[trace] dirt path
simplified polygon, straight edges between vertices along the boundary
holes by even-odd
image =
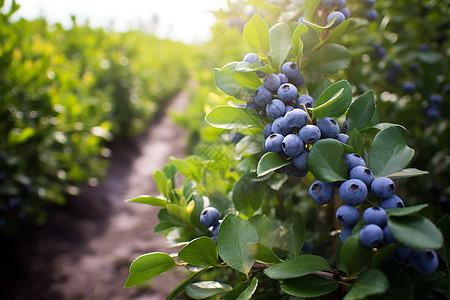
[[[25,273],[24,281],[14,292],[14,299],[106,299],[113,300],[134,299],[143,300],[164,299],[173,288],[183,279],[181,275],[171,272],[165,274],[138,288],[123,289],[128,275],[128,268],[132,260],[138,256],[152,251],[176,252],[168,247],[164,238],[153,234],[153,229],[157,222],[157,209],[149,206],[133,203],[124,203],[124,199],[135,197],[142,194],[157,195],[158,191],[152,177],[154,170],[162,168],[170,156],[183,157],[185,146],[184,131],[176,126],[168,115],[164,114],[151,123],[146,133],[131,140],[124,141],[113,150],[112,163],[106,179],[97,187],[84,189],[81,196],[69,202],[69,207],[56,211],[47,225],[35,235],[25,237],[23,242],[29,244],[32,240],[33,249],[22,250],[24,255],[30,258],[29,269],[20,271]],[[182,110],[188,101],[185,93],[179,93],[168,106],[168,109]]]

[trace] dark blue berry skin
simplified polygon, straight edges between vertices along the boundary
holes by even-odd
[[[343,8],[346,7],[346,0],[334,0],[335,5],[339,8]]]
[[[285,105],[285,114],[289,111],[295,107],[287,105],[286,107]]]
[[[287,125],[285,119],[285,117],[280,117],[276,119],[275,119],[273,123],[272,124],[272,132],[274,133],[278,133],[284,136],[285,136],[290,133],[290,129]]]
[[[387,244],[396,243],[397,241],[394,237],[390,231],[390,230],[387,224],[383,229],[384,239],[384,244]]]
[[[428,52],[430,49],[428,45],[426,44],[421,44],[418,49],[420,50],[418,51],[424,52]]]
[[[377,10],[373,9],[369,9],[371,10],[366,11],[365,16],[368,21],[372,22],[377,20],[378,18],[378,14]]]
[[[280,79],[280,85],[283,84],[288,83],[289,81],[288,77],[283,73],[279,73],[277,74]]]
[[[255,90],[254,99],[254,100],[259,106],[264,107],[273,99],[273,95],[271,91],[270,91],[262,85]]]
[[[339,8],[338,11],[342,13],[344,15],[345,19],[347,19],[351,17],[351,15],[350,11],[348,7],[342,7],[344,8]]]
[[[281,72],[286,75],[289,80],[296,79],[300,77],[301,76],[298,65],[293,62],[286,62],[282,65],[281,70]]]
[[[343,226],[340,233],[339,237],[340,237],[342,243],[344,243],[346,239],[352,235],[353,227],[349,227]]]
[[[342,133],[347,134],[348,129],[348,125],[346,120],[345,120],[342,126],[341,131]]]
[[[298,135],[294,134],[289,134],[283,139],[282,144],[282,149],[285,154],[291,157],[294,157],[300,155],[304,150],[304,144],[303,142]]]
[[[373,7],[376,1],[377,0],[363,0],[363,2],[365,6],[370,8]]]
[[[357,206],[363,203],[366,199],[368,193],[366,185],[361,180],[355,179],[349,179],[342,184],[339,189],[339,195],[342,201],[346,204],[352,206]]]
[[[305,151],[304,150],[301,154],[292,158],[292,161],[296,168],[303,170],[308,170],[308,166],[307,159],[309,152]]]
[[[373,180],[371,184],[371,191],[375,196],[380,198],[383,199],[387,199],[394,195],[395,191],[395,185],[393,181],[390,178],[386,177],[378,177]]]
[[[349,143],[348,142],[349,136],[345,134],[340,133],[334,138],[337,140],[345,144]]]
[[[215,225],[214,226],[212,230],[213,237],[217,237],[220,227],[220,226],[222,222],[222,220],[219,220],[217,224]]]
[[[349,177],[351,179],[358,179],[362,181],[366,184],[367,188],[369,189],[374,178],[372,173],[371,170],[363,166],[356,166],[350,170]]]
[[[339,131],[339,125],[333,118],[326,117],[319,119],[319,120],[317,124],[321,132],[321,138],[334,138],[338,135]]]
[[[266,109],[267,116],[268,116],[273,119],[284,116],[285,112],[285,104],[281,101],[277,99],[273,99],[267,104]]]
[[[265,147],[266,151],[271,152],[282,153],[282,144],[284,137],[283,135],[276,133],[272,133],[265,141]]]
[[[299,134],[300,138],[302,139],[305,144],[312,144],[319,140],[321,136],[321,132],[319,128],[317,126],[313,125],[305,125],[300,129]]]
[[[404,203],[401,198],[400,198],[396,195],[392,195],[391,197],[387,199],[383,199],[380,204],[380,206],[384,209],[398,208],[402,208],[405,207]]]
[[[409,256],[409,262],[413,268],[419,273],[424,274],[429,274],[435,271],[438,267],[439,261],[438,263],[438,258],[434,250],[428,250],[422,251],[413,249]]]
[[[332,18],[336,18],[333,24],[333,26],[337,26],[345,21],[345,17],[343,13],[339,11],[332,11],[327,17],[327,23],[331,22],[334,19]]]
[[[263,130],[263,133],[264,139],[267,139],[270,135],[272,132],[272,123],[268,123],[270,124],[267,124]]]
[[[334,188],[332,184],[328,182],[324,182],[317,180],[310,186],[309,191],[309,195],[312,201],[320,205],[324,205],[328,203],[333,199],[334,195]]]
[[[439,94],[434,94],[430,95],[429,99],[429,103],[431,104],[435,104],[440,105],[442,102],[442,96]]]
[[[249,52],[251,53],[248,53],[244,56],[243,61],[247,62],[251,64],[257,63],[259,60],[259,58],[257,54],[255,53]]]
[[[220,215],[218,210],[216,208],[212,207],[207,207],[201,212],[200,217],[200,221],[202,225],[209,228],[209,227],[214,226],[218,223]]]
[[[277,90],[277,94],[279,99],[284,102],[290,102],[297,98],[297,89],[294,85],[290,83],[286,83],[279,86],[279,87]]]
[[[383,230],[377,225],[373,224],[369,224],[369,225],[364,226],[359,233],[359,236],[361,243],[367,247],[374,248],[374,247],[378,248],[382,246],[383,244]]]
[[[414,82],[410,81],[407,81],[402,84],[402,88],[405,93],[410,94],[414,93],[416,89],[416,84]]]
[[[295,166],[295,165],[289,165],[292,167],[289,169],[289,173],[294,176],[300,178],[301,178],[307,175],[308,171],[308,169],[300,169]]]
[[[387,53],[385,49],[382,45],[378,43],[374,43],[373,45],[375,53],[375,58],[380,59],[384,57]]]
[[[313,108],[314,104],[314,100],[311,96],[304,94],[306,95],[300,95],[297,99],[294,105],[295,108],[299,108],[305,110],[304,107],[304,105],[307,109],[309,108]]]
[[[294,108],[285,114],[284,118],[286,126],[288,127],[291,132],[295,130],[298,130],[304,126],[305,126],[309,119],[309,118],[308,114],[304,111],[300,109],[296,108]]]
[[[354,168],[357,166],[361,166],[365,167],[365,162],[361,156],[356,153],[352,153],[350,154],[344,154],[344,159],[346,163],[348,172],[349,172]]]
[[[358,211],[355,207],[347,205],[342,205],[337,209],[336,214],[336,218],[340,224],[341,224],[346,227],[354,227],[357,223],[359,220],[360,216]]]
[[[432,120],[435,120],[439,118],[440,116],[440,111],[438,107],[435,106],[431,106],[427,108],[426,113],[427,117]]]
[[[381,227],[382,229],[387,223],[387,215],[386,211],[382,208],[377,206],[373,207],[370,207],[365,210],[363,214],[363,219],[366,224],[375,224]]]
[[[277,91],[278,87],[281,85],[281,81],[279,76],[278,75],[273,73],[270,73],[266,75],[263,80],[263,84],[269,91],[273,92]]]
[[[409,258],[412,251],[412,249],[408,247],[401,247],[395,249],[392,254],[392,258],[396,263],[401,265],[405,265],[409,262]]]
[[[289,78],[289,83],[293,84],[294,86],[298,88],[302,86],[304,82],[304,79],[302,75],[301,74],[297,77],[293,78]]]

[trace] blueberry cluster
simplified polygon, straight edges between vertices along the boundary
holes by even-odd
[[[377,20],[378,18],[378,13],[376,9],[374,9],[374,7],[376,0],[363,0],[364,5],[368,8],[367,9],[365,13],[365,16],[367,20],[372,22]]]
[[[327,20],[328,24],[334,17],[337,17],[336,22],[335,20],[334,26],[336,26],[343,22],[346,19],[350,18],[350,11],[346,5],[346,0],[322,0],[321,3],[322,8],[326,10],[332,12],[327,16]]]
[[[220,216],[219,212],[216,208],[212,207],[207,207],[201,212],[200,217],[200,223],[204,226],[208,228],[211,228],[212,236],[211,238],[216,242],[217,241],[217,237],[222,220],[220,220]]]
[[[439,94],[433,94],[429,96],[428,101],[429,102],[424,103],[425,107],[425,111],[427,116],[430,121],[432,121],[440,117],[440,108],[442,101],[443,100],[441,95]]]

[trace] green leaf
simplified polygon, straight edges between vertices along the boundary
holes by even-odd
[[[272,223],[270,219],[266,216],[261,214],[258,214],[249,219],[249,220],[257,230],[259,237],[259,242],[270,248],[272,248],[274,236]]]
[[[332,268],[326,259],[320,256],[309,254],[303,254],[274,265],[264,270],[265,275],[272,279],[286,279],[299,277],[313,273],[317,271],[326,271],[333,272]]]
[[[367,21],[362,19],[349,18],[342,23],[338,26],[331,30],[329,34],[326,38],[320,45],[325,44],[338,43],[342,43],[342,38],[344,34],[348,34],[353,31],[363,27],[367,25]]]
[[[313,109],[314,117],[319,119],[325,117],[337,118],[344,114],[347,110],[351,103],[352,99],[352,91],[351,87],[347,81],[343,80],[335,83],[328,87],[319,97]]]
[[[305,19],[309,20],[312,19],[313,15],[315,14],[316,10],[319,5],[321,1],[322,0],[306,0],[304,6],[304,15]]]
[[[345,295],[344,300],[350,300],[365,299],[367,296],[381,294],[387,291],[389,286],[389,283],[385,275],[380,271],[376,269],[367,269],[356,279],[355,283],[350,291]]]
[[[376,268],[385,261],[390,258],[391,255],[393,251],[397,248],[398,248],[398,244],[394,243],[394,244],[385,245],[376,251],[373,256],[371,261],[372,265],[372,267]]]
[[[244,129],[263,125],[263,121],[256,111],[252,109],[244,107],[239,107],[226,105],[222,105],[213,108],[205,117],[206,122],[212,126],[217,128],[230,129]]]
[[[392,216],[402,216],[407,215],[418,212],[419,211],[428,206],[428,204],[419,204],[421,205],[407,206],[409,207],[399,208],[387,209],[388,214]]]
[[[385,299],[391,299],[414,300],[414,290],[412,281],[408,275],[401,266],[392,263],[384,262],[377,269],[381,270],[387,278],[389,282],[389,287],[388,291],[384,294],[379,297]],[[380,250],[384,248],[383,246]]]
[[[430,220],[418,215],[397,216],[389,215],[388,218],[388,225],[392,234],[398,241],[411,248],[424,250],[429,249],[438,249],[442,247],[443,243],[443,238],[442,234],[439,230]]]
[[[352,130],[349,136],[348,142],[347,142],[349,146],[353,148],[355,153],[359,154],[362,157],[366,156],[365,155],[364,151],[364,147],[361,135],[359,131],[356,128]]]
[[[235,206],[236,210],[244,212],[247,216],[251,216],[260,206],[264,196],[266,187],[265,183],[258,180],[255,173],[251,173],[243,176],[233,185],[232,194],[232,199]]]
[[[303,43],[301,39],[302,34],[306,33],[308,31],[308,27],[304,24],[300,23],[295,30],[293,35],[292,42],[292,47],[291,52],[292,56],[297,57],[298,57],[297,64],[299,67],[300,70],[301,68],[301,59],[303,52]]]
[[[323,139],[314,143],[310,151],[307,159],[310,172],[320,181],[332,182],[346,180],[347,178],[347,167],[344,158],[344,145],[338,141],[333,139]]]
[[[274,246],[282,250],[287,251],[291,253],[295,256],[299,254],[303,246],[304,241],[305,237],[305,222],[300,212],[294,210],[290,217],[281,225],[274,231]]]
[[[236,71],[236,67],[241,63],[239,62],[231,62],[223,67],[222,69],[214,69],[215,81],[216,84],[223,92],[236,98],[245,100],[249,96],[253,95],[255,89],[260,85],[262,85],[261,81],[258,77],[254,72],[240,72]]]
[[[371,145],[368,161],[368,168],[370,168],[375,177],[379,177],[386,176],[404,169],[409,163],[414,155],[414,150],[407,146],[404,138],[400,131],[395,127],[390,127],[379,132],[375,137]]]
[[[187,285],[185,289],[188,296],[194,299],[203,299],[214,296],[219,294],[226,293],[232,290],[232,287],[226,284],[215,281],[202,281]]]
[[[372,254],[372,249],[365,246],[360,242],[358,233],[354,233],[349,237],[347,238],[342,246],[341,251],[341,261],[345,267],[346,271],[350,275],[360,272],[369,262],[371,258]]]
[[[249,22],[244,26],[243,35],[246,42],[250,47],[267,54],[269,51],[269,31],[268,27],[266,23],[259,15],[255,14]]]
[[[340,45],[334,44],[327,44],[312,54],[310,58],[306,61],[304,69],[309,72],[313,74],[332,74],[345,69],[350,65],[351,61],[351,55],[350,51],[346,48]]]
[[[293,296],[300,297],[310,298],[317,297],[330,293],[338,288],[338,282],[324,277],[310,274],[302,277],[292,279],[284,280],[281,284],[281,289],[286,293]]]
[[[263,244],[261,243],[253,243],[249,245],[250,251],[250,255],[258,261],[268,264],[275,264],[281,262],[281,260],[273,251]]]
[[[247,244],[250,243],[254,243],[259,241],[258,233],[254,227],[250,222],[232,214],[228,214],[223,220],[217,239],[217,245],[220,256],[224,262],[234,269],[244,274],[248,274],[255,260],[250,254],[250,250]]]
[[[35,135],[35,129],[31,127],[26,127],[24,128],[14,128],[10,130],[8,134],[7,143],[10,145],[16,145],[21,144],[25,142],[34,135]]]
[[[284,159],[278,154],[274,152],[266,152],[261,158],[258,163],[257,169],[257,173],[258,177],[260,177],[285,166],[290,164],[293,163]]]
[[[278,23],[269,29],[269,45],[270,51],[269,56],[269,60],[272,66],[276,70],[280,70],[281,66],[284,62],[289,52],[292,47],[292,37],[290,27],[285,23]]]
[[[258,282],[257,278],[253,278],[249,285],[248,286],[236,299],[237,300],[246,300],[251,299],[251,297],[254,293],[256,290],[258,283]]]
[[[193,273],[186,278],[179,284],[177,286],[175,289],[173,289],[166,299],[167,300],[172,300],[185,289],[187,285],[191,284],[197,277],[209,269],[210,268],[205,268],[197,272]]]
[[[144,195],[143,195],[130,199],[125,200],[125,202],[132,202],[146,204],[150,205],[155,206],[165,207],[167,204],[168,203],[167,200],[155,197]]]
[[[171,185],[171,182],[161,170],[157,170],[153,173],[153,177],[158,188],[159,192],[161,192],[162,195],[167,198],[168,196],[169,191],[168,186],[169,188],[169,182]]]
[[[424,171],[413,168],[407,168],[397,172],[388,175],[386,176],[394,179],[397,178],[402,178],[413,177],[417,176],[428,175],[429,173],[428,171]]]
[[[447,214],[438,220],[437,225],[439,227],[443,234],[444,238],[444,246],[445,255],[443,255],[444,259],[448,264],[450,261],[450,215]]]
[[[373,91],[368,91],[356,99],[351,105],[349,109],[347,114],[348,132],[352,132],[354,128],[360,131],[366,127],[369,123],[372,118],[375,111],[375,97]]]
[[[235,70],[238,72],[248,72],[261,71],[267,73],[274,73],[275,71],[271,66],[267,64],[265,65],[261,65],[261,63],[259,62],[252,64],[249,63],[245,61],[242,61],[237,65]]]
[[[176,266],[175,262],[169,255],[164,253],[155,252],[140,256],[131,263],[129,270],[129,276],[124,287],[126,288],[131,287],[150,279],[163,273],[171,269]]]
[[[179,251],[178,256],[179,259],[192,265],[200,267],[206,267],[218,265],[220,264],[218,260],[218,251],[215,242],[209,237],[204,236],[193,240]]]

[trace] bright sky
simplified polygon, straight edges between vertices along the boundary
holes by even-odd
[[[51,23],[59,22],[68,28],[71,24],[71,15],[75,15],[80,25],[87,19],[92,27],[109,27],[112,23],[115,30],[125,31],[129,29],[143,28],[151,30],[152,19],[157,14],[159,21],[156,33],[159,37],[168,37],[175,40],[190,43],[206,41],[211,37],[210,27],[215,21],[214,15],[208,11],[216,11],[227,6],[227,0],[15,0],[21,6],[16,16],[24,17],[29,19],[44,16]],[[6,0],[4,8],[10,6],[11,0]]]

